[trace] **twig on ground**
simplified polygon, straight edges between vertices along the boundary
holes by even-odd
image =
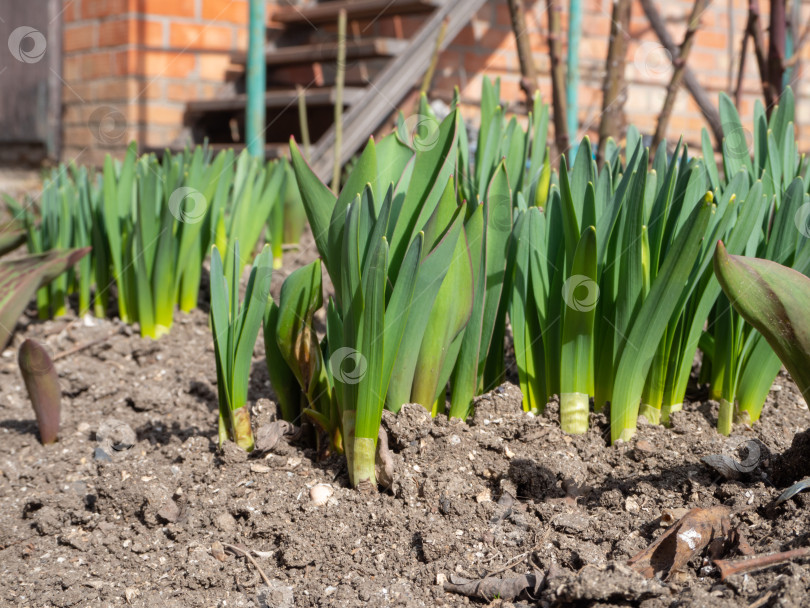
[[[238,553],[244,556],[257,570],[261,576],[264,582],[268,586],[272,586],[270,579],[268,577],[263,570],[250,554],[250,550],[243,549],[237,546],[225,543],[221,543],[225,548]]]
[[[713,562],[720,572],[721,580],[724,580],[730,576],[738,574],[745,574],[790,561],[798,558],[810,556],[810,547],[806,547],[772,554],[756,556],[752,558],[732,560],[716,560]]]
[[[527,551],[507,560],[507,565],[488,573],[480,578],[488,578],[513,568],[520,563],[522,559],[526,557],[530,553]]]
[[[67,357],[81,351],[109,340],[110,338],[119,333],[117,329],[108,334],[99,338],[78,345],[74,347],[56,354],[51,360],[54,361]]]

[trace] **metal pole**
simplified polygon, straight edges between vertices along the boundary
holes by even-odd
[[[581,0],[570,0],[569,7],[569,17],[566,89],[568,130],[573,156],[578,146],[577,134],[579,125],[578,120],[578,104],[579,70],[579,54],[582,25],[582,5]]]
[[[247,96],[246,119],[246,140],[248,152],[253,156],[264,158],[265,138],[265,102],[266,80],[265,48],[266,8],[265,0],[250,0],[249,7],[249,40],[247,60]]]

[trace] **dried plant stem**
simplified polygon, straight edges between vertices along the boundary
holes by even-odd
[[[300,85],[296,85],[296,89],[298,100],[298,106],[299,122],[305,158],[309,162],[311,151],[311,144],[309,132],[305,89]]]
[[[733,575],[749,573],[772,566],[781,564],[794,559],[810,556],[810,547],[805,547],[797,549],[766,555],[762,555],[747,559],[731,560],[715,560],[714,565],[718,568],[722,581]]]
[[[69,356],[86,349],[104,342],[108,340],[115,335],[119,333],[118,328],[108,334],[99,338],[78,345],[55,355],[51,360],[56,361]]]
[[[658,121],[651,149],[656,150],[661,141],[665,139],[668,125],[683,78],[694,37],[700,24],[700,18],[707,5],[707,0],[695,0],[694,5],[687,24],[687,28],[677,56],[673,58],[674,71],[668,87],[666,97]]]
[[[256,568],[266,585],[272,586],[270,579],[259,565],[253,558],[250,554],[250,551],[246,550],[234,545],[223,543],[222,544],[224,547],[234,552],[236,552],[242,555]]]
[[[624,77],[626,57],[629,37],[628,29],[632,4],[631,0],[614,0],[612,13],[610,39],[606,64],[606,72],[603,90],[602,112],[599,128],[599,138],[597,154],[597,164],[602,167],[604,160],[604,155],[607,142],[610,137],[616,139],[620,137],[623,120],[623,109],[627,94]]]
[[[523,0],[508,0],[511,23],[516,42],[517,52],[521,75],[521,88],[526,96],[527,103],[531,104],[537,87],[537,79],[536,68],[532,56],[529,32],[526,24]]]
[[[338,49],[334,114],[335,139],[334,148],[334,161],[332,183],[332,189],[335,193],[339,193],[340,185],[341,159],[342,135],[343,105],[343,93],[345,76],[346,38],[347,15],[345,9],[340,10],[338,20]]]
[[[426,93],[429,91],[431,82],[438,62],[442,44],[445,36],[448,24],[448,20],[446,17],[442,23],[437,35],[433,52],[428,69],[425,73],[420,89],[421,93]]]
[[[547,7],[549,27],[548,40],[551,70],[553,117],[557,154],[561,155],[567,152],[569,145],[569,136],[568,132],[565,90],[565,78],[562,58],[561,29],[560,16],[561,8],[558,0],[549,0]]]

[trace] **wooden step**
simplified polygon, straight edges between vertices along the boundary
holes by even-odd
[[[213,112],[228,112],[245,111],[247,99],[246,94],[239,94],[230,97],[219,99],[189,101],[186,110],[187,115],[196,115]],[[267,91],[265,95],[266,108],[284,108],[297,105],[298,93],[293,89],[291,90],[275,90]],[[310,88],[304,90],[307,106],[327,106],[335,104],[336,90],[333,86],[324,88]],[[343,94],[344,105],[350,106],[362,96],[364,89],[359,87],[345,87]]]
[[[268,48],[265,53],[265,59],[267,67],[313,63],[318,62],[332,62],[337,60],[338,46],[337,42],[322,42],[306,45]],[[407,47],[407,41],[393,38],[371,38],[356,40],[347,40],[346,47],[346,61],[377,57],[389,57],[397,55]],[[247,54],[242,51],[232,56],[232,63],[239,65],[245,65],[247,60]]]
[[[395,15],[430,12],[436,9],[439,4],[437,0],[337,0],[326,3],[313,3],[305,5],[296,5],[286,0],[281,0],[279,6],[270,16],[272,21],[286,25],[307,25],[333,23],[337,21],[340,10],[346,9],[348,19],[355,19],[389,17]]]

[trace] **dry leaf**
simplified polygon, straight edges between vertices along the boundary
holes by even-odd
[[[451,592],[486,601],[491,601],[496,598],[506,601],[510,601],[516,598],[525,591],[531,591],[534,596],[539,592],[545,579],[544,573],[536,570],[531,573],[510,578],[502,579],[491,577],[475,580],[466,579],[455,575],[451,575],[451,582],[445,582],[443,586],[445,591]]]
[[[729,509],[723,505],[704,509],[700,508],[692,509],[667,531],[646,549],[638,553],[627,562],[629,566],[647,578],[657,577],[663,579],[668,578],[671,573],[684,567],[693,557],[699,553],[713,540],[727,537],[731,529]]]

